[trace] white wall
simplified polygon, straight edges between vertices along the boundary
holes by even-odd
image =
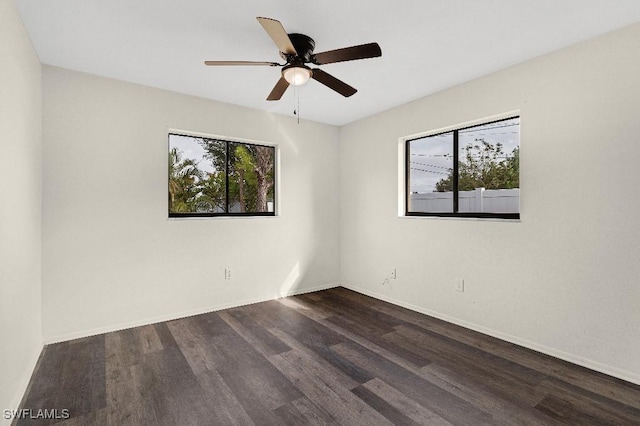
[[[635,382],[640,384],[640,235],[638,183],[640,179],[640,24],[501,71],[341,128],[341,281],[345,286],[451,320]],[[398,140],[402,137],[515,110],[521,111],[521,222],[512,222],[398,217]],[[380,285],[395,266],[398,278],[386,286]],[[465,278],[465,293],[455,292],[455,279]]]
[[[12,0],[0,0],[0,128],[2,132],[0,139],[0,357],[0,410],[17,408],[42,347],[41,330],[41,196],[42,192],[41,131],[41,68],[40,63]],[[0,424],[4,421],[4,415],[0,415]]]
[[[40,252],[42,235],[42,318],[44,341],[55,341],[343,283],[347,286],[508,339],[640,383],[640,285],[640,228],[636,218],[640,203],[635,184],[639,180],[640,90],[639,25],[631,27],[477,80],[340,128],[275,115],[51,67],[43,67],[43,99],[44,171],[40,169],[41,132],[40,65],[10,0],[0,0],[0,78],[3,82],[0,115],[3,130],[1,175],[3,183],[0,213],[0,258],[2,285],[0,337],[10,345],[2,345],[0,405],[16,406],[41,347]],[[514,110],[522,112],[521,222],[510,222],[398,217],[398,138]],[[168,220],[166,216],[167,130],[180,129],[279,144],[280,154],[280,214],[277,218]],[[395,266],[399,277],[386,286],[380,285]],[[453,290],[456,278],[467,280],[464,294]],[[233,280],[224,281],[223,268],[233,268]],[[593,204],[585,194],[597,194],[601,202]]]
[[[338,284],[339,268],[338,128],[302,120],[298,126],[295,119],[47,66],[43,67],[44,186],[43,191],[43,335],[47,342],[202,312]],[[279,216],[256,218],[167,219],[167,165],[169,128],[279,144]],[[232,280],[224,281],[224,267],[232,268]]]

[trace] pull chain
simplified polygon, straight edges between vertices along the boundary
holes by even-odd
[[[297,123],[300,124],[300,120],[299,101],[299,94],[298,90],[297,85],[293,85],[294,89],[294,108],[293,113],[297,118]]]
[[[293,85],[293,114],[296,115],[297,115],[296,101],[297,90],[297,86],[295,85]]]
[[[300,100],[299,92],[296,92],[297,102],[297,123],[299,126],[300,122],[300,106],[299,98]]]

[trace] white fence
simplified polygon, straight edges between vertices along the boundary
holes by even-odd
[[[459,212],[472,212],[476,213],[480,212],[491,213],[519,213],[519,189],[486,190],[485,188],[478,188],[471,191],[459,191]],[[410,194],[409,212],[451,212],[453,204],[453,192],[432,192],[430,193],[414,193]]]

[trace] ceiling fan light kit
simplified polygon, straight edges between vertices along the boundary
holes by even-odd
[[[287,34],[284,28],[280,22],[271,18],[257,17],[259,22],[278,48],[280,55],[287,63],[279,64],[275,62],[233,61],[205,61],[205,65],[212,66],[282,66],[280,78],[266,99],[270,101],[279,100],[290,85],[296,86],[305,84],[309,79],[313,79],[346,97],[352,96],[357,90],[342,81],[318,68],[310,68],[306,64],[322,65],[339,62],[378,57],[382,54],[380,47],[377,43],[371,43],[323,52],[314,55],[315,42],[311,37],[296,33]]]
[[[297,86],[305,84],[312,76],[313,73],[311,69],[304,65],[298,65],[292,64],[284,67],[281,72],[286,81],[291,85]]]

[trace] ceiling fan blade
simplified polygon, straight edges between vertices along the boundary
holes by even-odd
[[[258,17],[256,18],[277,46],[280,52],[291,55],[297,55],[297,52],[284,28],[280,22],[270,18]]]
[[[283,78],[285,77],[281,77],[274,87],[271,92],[267,98],[268,101],[271,101],[280,100],[282,96],[285,92],[289,86],[289,83]]]
[[[313,63],[320,65],[345,61],[378,57],[382,54],[380,46],[376,43],[370,43],[366,44],[317,53],[313,58]]]
[[[204,64],[208,66],[281,66],[280,64],[273,62],[268,62],[246,61],[205,61]]]
[[[357,92],[357,89],[352,87],[340,80],[325,72],[317,68],[312,70],[312,78],[344,96],[347,97],[351,96]]]

